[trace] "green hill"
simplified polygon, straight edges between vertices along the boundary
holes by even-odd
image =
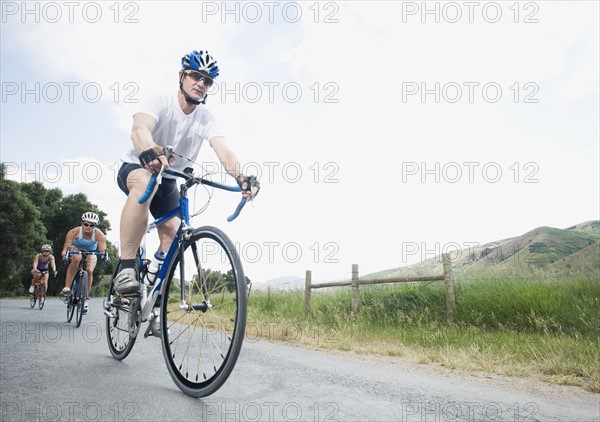
[[[453,269],[458,272],[466,274],[493,269],[504,270],[515,269],[543,269],[551,272],[596,271],[600,270],[600,221],[596,220],[582,223],[563,229],[544,226],[536,228],[519,236],[491,242],[467,249],[450,252]],[[384,278],[401,276],[426,275],[443,273],[441,256],[437,256],[422,262],[408,266],[385,270],[366,275],[360,278]]]
[[[498,264],[504,265],[529,264],[538,267],[543,267],[556,262],[589,246],[600,240],[600,222],[589,222],[566,229],[559,229],[545,226],[534,229],[520,236],[496,242],[490,245],[486,245],[478,251],[467,257],[473,264],[483,265]]]
[[[550,268],[557,271],[563,269],[571,270],[576,269],[599,271],[600,269],[600,241],[597,242],[563,258],[551,264]]]

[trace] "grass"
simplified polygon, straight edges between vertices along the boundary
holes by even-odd
[[[360,311],[352,313],[350,289],[312,292],[310,314],[304,314],[304,292],[252,292],[249,303],[247,336],[255,338],[265,337],[306,346],[388,356],[396,356],[420,363],[435,363],[451,368],[541,379],[552,383],[580,386],[592,392],[600,392],[600,284],[595,277],[580,276],[567,281],[525,280],[514,277],[473,279],[457,281],[455,285],[457,305],[455,323],[449,324],[446,319],[444,285],[440,283],[405,285],[386,285],[360,288]]]

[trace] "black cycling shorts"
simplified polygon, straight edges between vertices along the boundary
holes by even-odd
[[[179,206],[179,193],[177,189],[176,180],[163,177],[160,185],[150,204],[150,211],[153,217],[157,218],[166,213]],[[131,171],[142,168],[141,164],[133,163],[123,163],[120,168],[118,173],[117,182],[120,189],[127,195],[129,195],[129,191],[127,187],[127,177]]]

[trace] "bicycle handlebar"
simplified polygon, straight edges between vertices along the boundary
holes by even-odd
[[[227,217],[227,222],[231,222],[232,221],[239,216],[239,215],[241,211],[245,205],[247,201],[246,202],[246,198],[243,197],[239,203],[238,204],[233,214]]]
[[[138,200],[138,204],[144,204],[150,197],[155,187],[162,177],[163,172],[172,175],[186,179],[188,186],[199,183],[220,189],[233,192],[241,192],[241,188],[238,186],[232,186],[195,177],[189,174],[184,173],[171,169],[165,170],[161,169],[158,173],[153,173],[143,194]],[[246,198],[242,197],[235,210],[234,213],[227,217],[227,221],[230,222],[237,218],[246,203]]]
[[[103,252],[91,251],[68,251],[67,253],[68,255],[77,254],[81,254],[92,255],[103,256],[107,253]]]
[[[70,261],[69,256],[72,255],[76,255],[80,254],[83,255],[87,255],[106,256],[108,260],[108,256],[107,252],[87,251],[76,251],[68,250],[66,256],[67,254],[67,258],[62,263],[66,266],[69,261]],[[106,266],[106,260],[103,260],[102,265],[102,266]]]
[[[138,203],[140,204],[144,204],[150,197],[157,183],[157,173],[153,173],[144,192],[140,198],[138,199]]]
[[[241,192],[241,188],[238,186],[233,186],[227,185],[217,182],[200,179],[201,183],[210,186],[218,188],[224,190],[234,192]],[[246,198],[242,197],[235,210],[231,215],[227,217],[227,221],[230,222],[237,218],[247,202]]]

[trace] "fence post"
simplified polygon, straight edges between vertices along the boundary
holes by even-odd
[[[455,311],[456,305],[454,289],[454,282],[451,261],[449,254],[447,253],[442,255],[443,265],[446,300],[447,316],[447,320],[451,323],[455,321]]]
[[[352,310],[353,312],[357,312],[359,307],[359,294],[358,271],[358,264],[352,264]]]
[[[311,300],[311,272],[310,270],[306,270],[305,281],[305,314],[307,314],[310,312]]]

